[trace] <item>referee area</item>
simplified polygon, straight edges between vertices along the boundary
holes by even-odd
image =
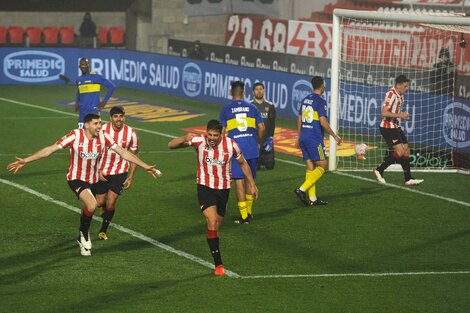
[[[386,172],[387,185],[378,184],[370,172],[327,172],[317,184],[317,194],[329,204],[319,207],[304,207],[292,191],[304,180],[305,168],[302,158],[277,152],[275,170],[258,172],[257,183],[261,197],[253,205],[254,221],[246,226],[232,223],[238,216],[234,188],[231,192],[228,210],[221,231],[221,251],[227,273],[226,277],[214,277],[211,257],[205,241],[205,221],[198,208],[195,182],[196,162],[193,150],[168,150],[167,143],[173,138],[185,134],[184,129],[199,127],[218,115],[222,107],[187,99],[117,87],[115,96],[186,111],[188,118],[145,121],[128,116],[126,122],[137,130],[140,141],[140,157],[149,164],[156,164],[164,175],[155,181],[141,169],[137,169],[133,185],[120,197],[107,241],[99,241],[97,236],[101,218],[95,216],[90,232],[94,247],[92,257],[81,257],[74,239],[77,233],[79,202],[67,186],[66,175],[69,158],[67,151],[59,151],[48,158],[30,164],[15,175],[6,171],[6,165],[14,161],[15,156],[24,157],[57,140],[76,127],[77,117],[66,103],[74,100],[76,90],[74,86],[0,86],[0,129],[3,143],[0,147],[0,240],[0,312],[364,312],[470,312],[470,209],[469,176],[455,173],[430,173],[418,172],[414,175],[425,180],[423,184],[412,188],[404,187],[402,172]],[[295,130],[295,121],[278,118],[276,126]],[[109,120],[105,111],[101,118]]]

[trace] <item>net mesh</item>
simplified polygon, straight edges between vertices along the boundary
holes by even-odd
[[[409,113],[410,120],[399,122],[410,144],[412,166],[416,168],[437,169],[469,168],[470,124],[470,106],[465,88],[468,83],[470,56],[461,46],[464,35],[456,31],[462,28],[443,27],[412,23],[387,22],[379,20],[342,18],[340,30],[341,36],[338,118],[338,128],[346,144],[337,147],[338,163],[336,168],[350,170],[368,170],[380,164],[387,149],[379,130],[382,106],[387,92],[393,87],[395,78],[402,73],[411,79],[409,91],[404,95],[405,99],[403,110]],[[357,156],[354,147],[364,142],[368,147],[366,156]]]

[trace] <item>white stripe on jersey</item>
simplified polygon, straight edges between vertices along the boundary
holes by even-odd
[[[120,131],[115,131],[111,123],[108,123],[103,126],[102,131],[107,133],[113,138],[117,145],[121,146],[123,149],[127,150],[138,151],[138,138],[136,133],[134,129],[127,125],[123,125]],[[129,166],[129,162],[124,159],[118,155],[115,151],[109,149],[105,149],[103,156],[101,160],[100,170],[104,172],[105,176],[111,175],[115,175],[124,173],[128,172]]]
[[[74,129],[67,135],[63,137],[56,142],[57,146],[61,149],[70,148],[70,158],[67,177],[67,181],[76,180],[81,180],[91,184],[98,182],[98,168],[99,160],[103,152],[106,147],[115,148],[116,144],[112,138],[107,134],[100,132],[98,137],[90,140],[86,137],[84,129]]]
[[[397,114],[401,112],[404,99],[403,95],[399,95],[395,88],[393,88],[387,92],[383,105],[383,107],[387,107],[390,108],[390,112]],[[391,118],[383,117],[380,124],[380,127],[385,128],[399,128],[400,126],[397,118]]]
[[[207,141],[207,136],[198,136],[200,137],[195,137],[188,143],[196,148],[198,165],[197,178],[197,183],[213,189],[231,189],[231,157],[240,158],[242,154],[238,144],[230,138],[223,136],[220,143],[216,147],[212,148]]]

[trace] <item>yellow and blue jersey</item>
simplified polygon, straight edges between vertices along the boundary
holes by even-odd
[[[304,146],[316,147],[319,143],[323,143],[324,131],[320,123],[320,117],[327,117],[327,105],[325,100],[317,94],[313,93],[306,97],[301,101],[301,105],[299,109],[299,116],[301,116],[301,120],[300,143]]]
[[[79,122],[83,122],[83,119],[86,114],[92,113],[99,114],[99,109],[97,108],[101,102],[100,98],[100,94],[101,86],[107,87],[107,93],[103,99],[106,103],[110,98],[116,86],[110,81],[98,74],[92,72],[85,75],[80,76],[76,79],[77,91],[76,103],[79,105]]]
[[[258,158],[259,154],[257,135],[257,125],[263,122],[258,108],[253,104],[243,100],[235,100],[223,107],[219,117],[220,121],[225,128],[229,137],[235,140],[241,149],[246,160],[247,159],[251,159]]]

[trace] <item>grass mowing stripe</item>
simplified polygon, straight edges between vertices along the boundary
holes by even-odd
[[[386,183],[385,185],[391,187],[414,193],[435,198],[446,201],[470,207],[470,203],[465,202],[433,194],[420,191],[407,187],[400,186]],[[0,97],[0,100],[13,103],[35,108],[42,109],[64,114],[76,116],[76,114],[69,113],[40,106]],[[342,172],[336,171],[335,170],[334,174],[341,175],[370,182],[379,183],[375,180],[366,178]],[[177,138],[177,136],[145,129],[133,127],[135,129],[144,132],[158,135],[169,138]],[[275,159],[281,162],[298,166],[304,166],[304,163],[302,163],[281,159],[277,158]]]
[[[345,277],[380,277],[407,276],[430,275],[469,275],[470,271],[443,271],[441,272],[400,272],[378,273],[355,273],[321,274],[317,274],[279,275],[265,275],[243,276],[239,278],[246,279],[260,279],[283,278],[312,278]]]
[[[119,230],[120,231],[147,242],[164,250],[182,257],[208,268],[213,269],[214,265],[202,259],[188,253],[178,250],[174,248],[142,234],[125,227],[118,224],[113,223],[109,225]],[[26,186],[19,184],[0,178],[0,182],[2,183],[16,188],[29,193],[37,197],[77,213],[81,214],[81,210],[75,207],[34,190]],[[237,278],[241,276],[229,270],[225,269],[225,273],[227,276]],[[100,218],[93,216],[94,220],[100,221]]]

